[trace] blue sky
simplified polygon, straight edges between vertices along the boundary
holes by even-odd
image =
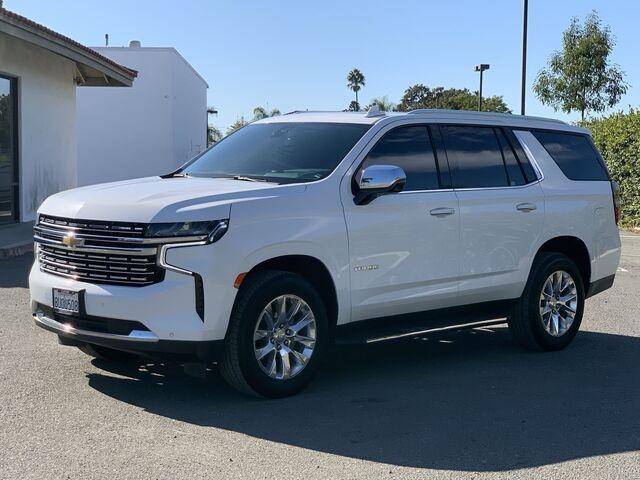
[[[361,93],[361,103],[385,94],[396,103],[408,86],[418,83],[434,86],[477,88],[478,78],[472,67],[478,63],[491,63],[491,70],[485,74],[484,92],[488,95],[501,94],[514,113],[520,110],[520,80],[522,0],[383,1],[369,0],[336,1],[284,0],[219,1],[111,0],[107,2],[60,0],[4,0],[5,7],[32,19],[89,46],[103,45],[105,33],[109,33],[111,46],[124,46],[132,39],[139,39],[144,46],[174,46],[209,82],[208,102],[221,112],[213,122],[224,131],[239,116],[250,118],[254,106],[278,107],[283,112],[298,109],[338,110],[346,108],[353,95],[346,87],[346,74],[354,66],[366,75],[366,85]],[[551,53],[560,46],[561,35],[572,16],[583,17],[595,8],[618,39],[612,59],[621,66],[631,87],[618,108],[640,105],[640,32],[638,26],[640,2],[629,0],[530,0],[527,114],[577,120],[577,113],[568,116],[540,104],[531,92],[531,84]]]

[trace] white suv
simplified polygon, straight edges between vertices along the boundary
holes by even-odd
[[[271,397],[293,394],[309,384],[332,340],[367,341],[415,335],[420,332],[507,322],[516,340],[529,349],[554,350],[568,346],[580,327],[585,298],[611,287],[620,257],[617,192],[587,130],[553,120],[502,114],[426,110],[403,113],[345,113],[296,112],[256,122],[229,136],[172,174],[75,189],[54,195],[41,204],[35,229],[36,259],[30,275],[32,309],[36,324],[57,334],[62,344],[76,346],[91,355],[114,360],[142,355],[185,362],[218,362],[225,380],[241,391]]]

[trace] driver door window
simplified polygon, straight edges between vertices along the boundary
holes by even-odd
[[[392,165],[400,167],[404,170],[407,179],[404,191],[430,190],[439,188],[438,170],[433,148],[427,127],[423,125],[419,126],[409,126],[397,128],[386,134],[373,148],[369,153],[363,163],[360,172],[369,165]]]

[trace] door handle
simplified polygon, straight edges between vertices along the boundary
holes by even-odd
[[[532,203],[521,203],[516,205],[516,209],[523,212],[529,212],[537,209],[536,205]]]
[[[442,207],[440,208],[435,208],[430,210],[430,215],[440,217],[451,215],[455,213],[455,210],[452,208]]]

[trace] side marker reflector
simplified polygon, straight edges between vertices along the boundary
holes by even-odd
[[[235,280],[233,286],[237,289],[239,288],[244,279],[247,274],[246,272],[238,274],[238,275]]]

